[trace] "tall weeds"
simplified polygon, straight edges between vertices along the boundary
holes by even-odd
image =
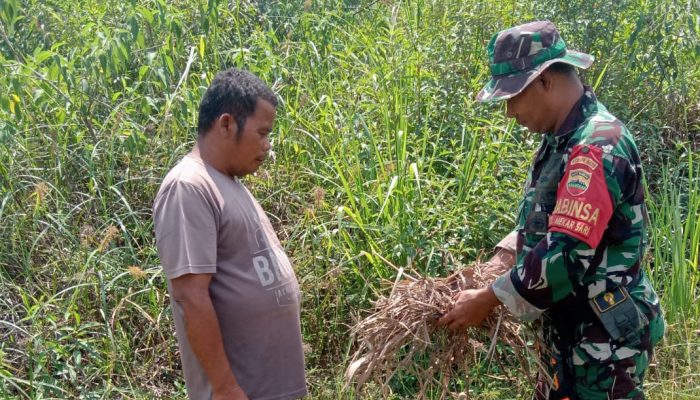
[[[697,325],[698,197],[698,64],[699,4],[681,0],[615,2],[609,7],[591,7],[589,2],[552,0],[531,2],[409,0],[396,2],[278,1],[259,2],[211,0],[206,2],[147,0],[96,3],[4,0],[0,5],[0,398],[182,397],[184,391],[164,281],[154,246],[149,207],[162,176],[191,147],[200,96],[216,71],[232,66],[250,69],[270,83],[282,99],[273,140],[276,160],[247,182],[262,201],[294,261],[304,291],[303,325],[311,390],[319,399],[346,396],[336,384],[349,354],[348,326],[376,297],[381,280],[396,277],[390,262],[418,275],[443,276],[473,261],[511,229],[527,166],[538,138],[507,121],[499,108],[475,103],[474,96],[486,79],[485,45],[493,31],[538,17],[554,19],[575,48],[595,53],[598,62],[587,76],[609,108],[638,133],[649,181],[652,255],[651,272],[670,320],[686,326],[681,336],[669,336],[668,350],[690,342]],[[507,375],[508,366],[474,365],[473,394],[482,398],[520,397],[530,384]],[[680,370],[687,388],[700,386],[690,351],[681,367],[662,357],[651,382],[665,394],[683,390],[669,384]],[[399,376],[391,388],[399,398],[417,393],[411,376]]]

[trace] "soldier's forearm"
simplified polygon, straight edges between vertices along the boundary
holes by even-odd
[[[494,266],[494,273],[500,275],[504,273],[510,269],[515,265],[516,260],[516,256],[515,252],[507,249],[499,248],[494,255],[489,261],[489,265],[490,264]]]

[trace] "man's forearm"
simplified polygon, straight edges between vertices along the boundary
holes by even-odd
[[[222,337],[217,317],[209,295],[178,301],[183,310],[188,340],[192,349],[203,368],[215,393],[226,388],[232,389],[238,387],[238,383],[232,371],[224,349]]]

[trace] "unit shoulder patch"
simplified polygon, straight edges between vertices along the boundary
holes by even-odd
[[[584,169],[572,169],[569,174],[566,184],[567,191],[573,196],[578,196],[586,192],[590,184],[591,179],[592,175],[588,170]]]
[[[602,149],[596,146],[578,145],[573,148],[562,179],[557,190],[557,199],[555,207],[549,221],[549,230],[566,234],[587,243],[592,249],[599,244],[612,213],[612,203],[605,178],[605,173],[602,167]]]

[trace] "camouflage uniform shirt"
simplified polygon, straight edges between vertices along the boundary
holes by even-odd
[[[652,347],[663,336],[664,327],[657,296],[641,267],[646,241],[647,210],[644,201],[643,175],[638,150],[631,134],[595,97],[590,88],[586,88],[583,95],[558,131],[546,134],[530,168],[523,198],[519,206],[517,225],[517,262],[512,270],[495,281],[492,287],[499,300],[515,315],[525,321],[537,321],[542,341],[547,348],[546,362],[554,379],[543,387],[538,384],[538,398],[642,398],[641,385]],[[594,314],[587,300],[623,285],[649,322],[638,334],[642,337],[634,344],[612,340]]]

